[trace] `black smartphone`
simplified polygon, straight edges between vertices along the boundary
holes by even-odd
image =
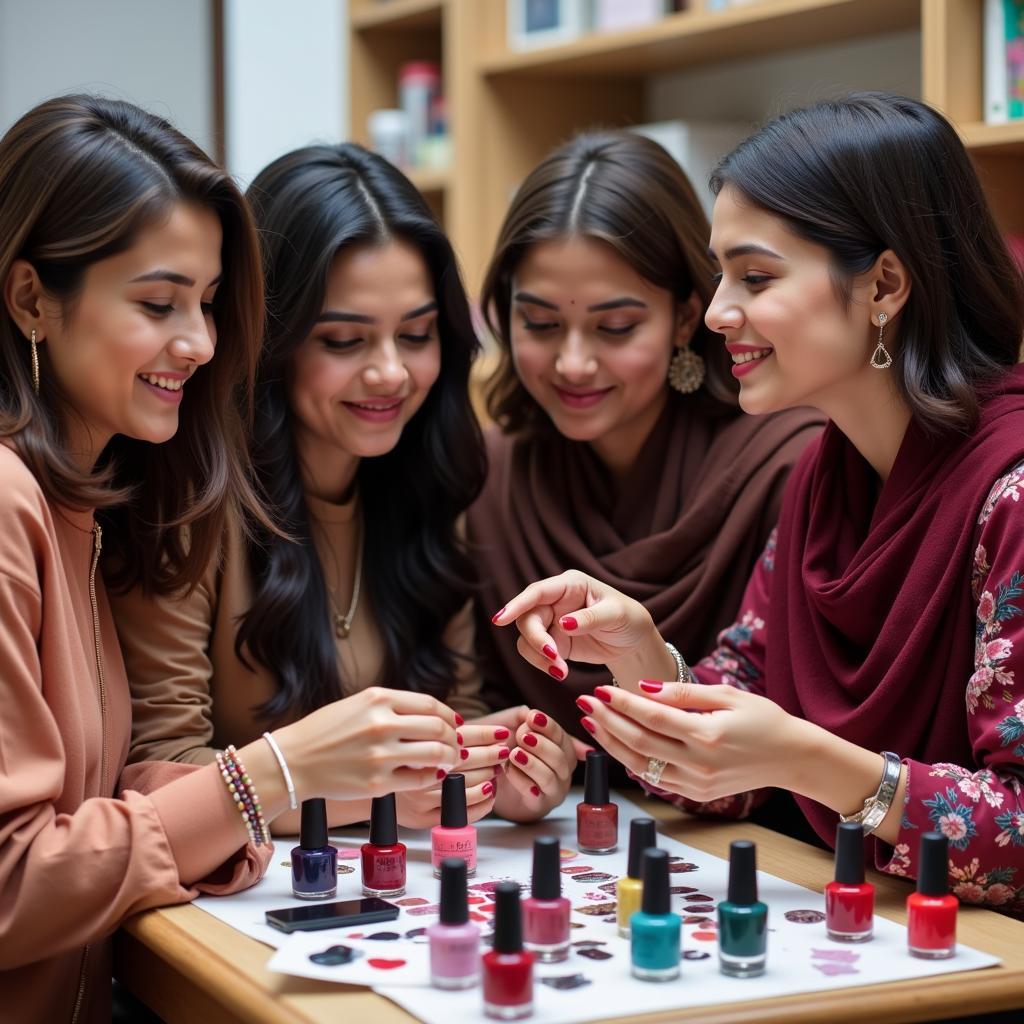
[[[361,924],[393,920],[399,916],[400,907],[377,897],[370,897],[348,901],[341,901],[267,911],[266,920],[268,925],[284,932],[345,927]]]

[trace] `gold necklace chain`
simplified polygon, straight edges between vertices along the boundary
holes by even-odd
[[[343,614],[340,610],[334,588],[328,584],[328,594],[332,609],[332,616],[336,637],[340,639],[348,639],[357,610],[360,596],[363,558],[363,550],[362,537],[360,536],[357,551],[352,597],[347,612]],[[340,581],[341,574],[340,562],[333,544],[329,539],[325,530],[324,536],[332,555],[335,571],[335,578]]]

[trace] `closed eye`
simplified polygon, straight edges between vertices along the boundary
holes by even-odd
[[[522,323],[523,328],[526,330],[539,333],[551,330],[557,327],[557,323],[553,322],[548,322],[532,321],[524,316]]]
[[[146,311],[156,316],[165,316],[171,313],[174,307],[170,304],[163,304],[141,301],[140,304]]]
[[[602,326],[598,328],[601,333],[613,336],[626,336],[632,333],[638,325],[635,323],[618,327]]]

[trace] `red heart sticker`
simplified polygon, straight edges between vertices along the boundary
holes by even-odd
[[[393,959],[371,958],[366,961],[372,967],[383,970],[390,970],[402,967],[407,963],[404,959]]]

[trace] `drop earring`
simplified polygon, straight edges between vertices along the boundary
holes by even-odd
[[[40,378],[39,363],[37,347],[37,333],[34,328],[31,332],[31,352],[32,382],[34,393],[38,396],[40,392]]]
[[[890,354],[884,345],[883,338],[884,326],[888,318],[884,312],[878,313],[879,332],[877,345],[871,357],[870,364],[874,369],[883,370],[889,368],[892,364],[892,359]]]
[[[668,375],[669,385],[680,393],[687,394],[697,391],[701,386],[705,378],[706,372],[705,361],[687,345],[677,349],[671,360]]]

